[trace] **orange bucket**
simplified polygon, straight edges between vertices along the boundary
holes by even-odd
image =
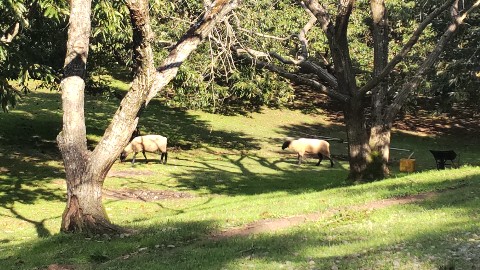
[[[415,159],[400,159],[400,172],[414,172],[415,170]]]

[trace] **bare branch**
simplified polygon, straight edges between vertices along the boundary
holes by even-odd
[[[259,58],[264,57],[268,58],[270,56],[269,54],[264,52],[258,51],[248,48],[237,48],[236,51],[236,53],[240,55],[241,54],[247,53],[255,58]]]
[[[328,37],[328,32],[331,32],[333,35],[333,27],[330,31],[329,28],[333,26],[330,17],[330,16],[324,7],[315,0],[305,0],[307,1],[302,1],[302,5],[303,5],[308,8],[311,12],[319,21],[322,29],[327,35]]]
[[[387,113],[387,120],[388,118],[391,122],[405,102],[408,96],[412,91],[412,90],[417,88],[420,83],[424,78],[426,73],[433,65],[443,51],[448,42],[451,40],[459,29],[459,26],[463,24],[466,17],[476,9],[480,6],[480,0],[477,0],[468,10],[461,14],[454,17],[453,22],[449,25],[444,33],[433,50],[417,71],[415,75],[404,84],[392,103],[389,107]],[[452,15],[456,15],[455,11]]]
[[[19,31],[20,27],[20,23],[18,22],[16,22],[7,29],[3,34],[0,39],[0,42],[6,43],[10,43],[17,35]]]
[[[339,92],[334,89],[327,87],[319,82],[311,79],[309,79],[297,74],[289,72],[282,68],[274,65],[270,63],[249,57],[247,54],[241,53],[243,51],[237,51],[239,57],[246,60],[251,61],[257,68],[262,69],[266,69],[279,75],[289,80],[298,84],[305,85],[309,86],[318,91],[343,102],[347,102],[351,98]]]
[[[305,3],[301,3],[301,4],[304,9],[310,16],[310,18],[306,25],[301,29],[299,34],[297,36],[301,44],[301,48],[299,54],[300,55],[296,58],[302,61],[307,60],[308,56],[308,41],[306,37],[306,35],[308,32],[313,26],[316,23],[317,19],[313,13],[303,4]]]
[[[212,3],[207,11],[190,29],[174,47],[158,69],[146,100],[146,105],[158,92],[158,91],[168,84],[177,73],[180,66],[186,59],[208,35],[215,24],[225,16],[229,12],[236,7],[238,3],[237,0],[217,0]]]
[[[304,62],[303,58],[302,60],[287,59],[279,55],[278,53],[274,52],[270,52],[269,55],[274,58],[278,60],[284,64],[295,65],[299,65],[303,60]]]
[[[338,82],[336,77],[331,74],[324,68],[310,61],[305,61],[300,64],[301,67],[311,71],[327,84],[332,88],[334,89],[338,89]]]
[[[403,47],[400,52],[396,55],[391,60],[378,76],[376,76],[369,81],[364,86],[360,88],[359,93],[364,94],[372,89],[378,85],[395,67],[399,63],[403,60],[403,59],[410,51],[417,42],[419,38],[424,30],[431,22],[435,18],[441,13],[447,9],[455,0],[447,0],[443,5],[437,8],[427,16],[425,20],[420,24],[414,32],[409,40]]]

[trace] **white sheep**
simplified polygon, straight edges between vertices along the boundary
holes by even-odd
[[[324,140],[304,138],[294,140],[292,139],[287,139],[282,146],[282,150],[285,150],[287,148],[294,150],[298,155],[298,163],[300,166],[305,153],[318,154],[319,160],[316,166],[319,166],[321,161],[323,160],[323,156],[327,157],[331,163],[332,168],[334,164],[330,156],[330,151],[328,142]]]
[[[147,156],[146,158],[145,152],[149,152],[154,153],[160,151],[161,153],[160,162],[166,164],[167,160],[167,138],[163,136],[159,135],[145,135],[136,137],[126,146],[121,154],[120,159],[123,162],[130,153],[134,153],[132,161],[133,165],[135,162],[135,158],[138,152],[142,152],[145,158],[146,163],[148,163]]]

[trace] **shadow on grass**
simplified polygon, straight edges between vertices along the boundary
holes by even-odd
[[[55,99],[60,96],[56,93],[33,93],[23,99],[21,103],[12,112],[0,114],[0,162],[0,207],[5,209],[10,213],[8,216],[30,223],[36,228],[39,237],[46,237],[51,235],[45,226],[45,219],[39,221],[29,218],[15,208],[15,203],[32,204],[39,200],[60,201],[64,200],[60,189],[52,189],[45,184],[57,178],[64,178],[62,167],[49,164],[48,161],[59,159],[59,153],[56,146],[55,138],[59,131],[61,118],[60,113],[60,99]]]
[[[475,224],[480,222],[478,214],[478,201],[475,195],[462,196],[473,189],[478,190],[480,187],[477,181],[469,181],[468,186],[450,190],[426,201],[412,203],[414,207],[402,208],[402,215],[409,215],[410,219],[418,215],[424,214],[426,209],[442,213],[442,209],[453,208],[458,209],[458,219],[431,221],[427,218],[418,220],[419,229],[401,235],[405,220],[391,226],[385,226],[385,219],[373,210],[362,213],[335,217],[330,220],[322,220],[305,224],[288,230],[243,237],[239,236],[217,239],[209,237],[219,229],[216,221],[210,220],[191,222],[168,222],[141,228],[138,234],[125,238],[116,237],[112,239],[99,236],[92,238],[85,238],[80,235],[58,235],[32,243],[17,246],[9,257],[0,259],[5,267],[30,269],[34,267],[45,267],[51,264],[61,264],[78,266],[82,268],[105,269],[241,269],[249,268],[260,269],[309,269],[313,268],[332,269],[384,268],[388,265],[402,265],[401,269],[411,269],[419,267],[439,269],[448,265],[454,265],[456,269],[474,269],[480,262],[478,243],[473,240],[479,232]],[[377,229],[370,230],[364,225],[368,222]],[[480,177],[476,173],[473,177]]]
[[[9,217],[15,218],[32,224],[36,229],[39,237],[46,237],[51,235],[45,225],[46,219],[39,221],[29,218],[24,215],[15,208],[16,203],[33,205],[39,200],[54,201],[63,201],[64,197],[60,188],[53,189],[45,185],[56,177],[63,177],[63,172],[60,168],[46,165],[40,159],[33,156],[29,156],[18,153],[15,154],[6,156],[4,155],[0,156],[0,166],[3,171],[0,181],[0,208],[3,208],[10,212]]]
[[[390,156],[390,168],[393,173],[399,173],[399,160],[407,157],[413,153],[412,158],[416,159],[416,167],[417,171],[431,170],[436,168],[435,160],[429,150],[455,150],[458,155],[458,160],[461,165],[471,165],[476,166],[480,165],[480,159],[477,153],[480,152],[480,137],[465,134],[457,135],[445,133],[438,135],[417,135],[406,131],[396,130],[392,132]],[[327,125],[302,123],[300,124],[290,125],[281,127],[280,133],[288,137],[298,138],[303,137],[324,139],[326,137],[343,139],[346,143],[345,131],[343,125],[333,124]],[[348,146],[344,143],[333,140],[330,141],[331,153],[333,157],[342,160],[348,160]],[[277,144],[282,143],[277,139],[270,142]]]
[[[228,149],[237,150],[255,150],[261,147],[255,138],[252,138],[241,132],[232,132],[212,130],[208,122],[198,119],[198,116],[189,115],[186,110],[175,108],[170,108],[163,105],[157,100],[153,100],[143,113],[139,122],[140,131],[144,134],[160,134],[169,138],[169,147],[175,147],[184,150],[194,149],[206,145]]]
[[[212,152],[212,160],[205,160],[191,159],[191,165],[176,165],[188,167],[180,173],[172,172],[172,175],[179,183],[178,187],[188,190],[206,190],[212,194],[235,195],[250,195],[282,191],[289,192],[295,194],[310,191],[318,191],[345,185],[345,180],[347,172],[341,163],[337,163],[333,168],[330,168],[330,163],[326,160],[322,162],[320,166],[315,166],[310,160],[299,166],[296,163],[296,157],[291,156],[285,159],[272,160],[252,153],[224,154],[215,154],[215,151],[206,149],[207,152]]]

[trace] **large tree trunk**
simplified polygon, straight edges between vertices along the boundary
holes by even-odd
[[[79,184],[72,187],[72,180],[67,181],[68,191],[68,199],[66,208],[62,216],[61,230],[64,232],[83,232],[97,234],[117,232],[122,230],[121,228],[112,224],[108,218],[102,203],[102,190],[104,175],[92,175],[88,176],[83,176]]]
[[[344,112],[347,135],[350,170],[348,179],[352,181],[360,181],[366,178],[365,172],[370,161],[370,149],[368,143],[368,136],[366,132],[365,120],[363,107],[361,104],[360,100],[352,100],[349,104],[345,105]]]
[[[151,45],[153,34],[150,27],[148,0],[127,0],[133,26],[135,75],[131,88],[122,101],[103,137],[93,151],[87,150],[85,121],[84,114],[84,78],[88,52],[90,28],[91,0],[72,0],[67,45],[67,53],[64,69],[64,78],[61,83],[63,111],[63,129],[57,137],[57,141],[63,157],[66,172],[67,192],[67,204],[62,219],[62,232],[108,233],[122,231],[120,227],[111,224],[102,204],[102,188],[106,175],[126,144],[138,122],[138,113],[142,105],[146,103],[165,85],[174,77],[179,67],[183,62],[207,36],[216,23],[237,5],[237,0],[218,0],[213,2],[205,13],[189,30],[176,45],[159,70],[155,70]]]
[[[110,224],[102,203],[102,188],[103,180],[109,167],[104,165],[102,170],[90,170],[92,162],[91,158],[92,154],[87,148],[85,119],[84,114],[84,90],[85,86],[84,79],[88,54],[90,30],[91,0],[72,0],[68,34],[67,51],[64,67],[64,77],[61,82],[63,114],[63,129],[56,139],[62,154],[66,173],[67,195],[67,204],[62,217],[61,231],[66,232],[76,231],[85,232],[101,232],[114,230],[116,227]]]
[[[392,122],[385,119],[385,111],[388,102],[387,97],[388,83],[382,82],[372,90],[372,123],[370,133],[370,139],[369,143],[372,151],[372,161],[370,164],[370,172],[375,179],[380,179],[389,175],[388,163],[389,159],[390,142]],[[374,76],[379,76],[388,63],[388,29],[387,12],[385,7],[384,0],[371,0],[370,4],[372,13],[373,23],[374,59]]]

